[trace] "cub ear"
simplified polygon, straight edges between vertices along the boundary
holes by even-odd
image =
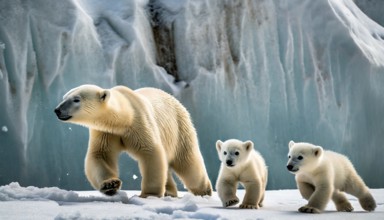
[[[99,97],[101,102],[105,102],[108,101],[109,97],[110,99],[110,91],[108,90],[102,90],[104,91],[100,92],[100,96]]]
[[[320,157],[321,156],[323,152],[323,148],[320,146],[315,146],[314,150],[313,148],[313,152],[315,156],[316,157]]]
[[[254,147],[254,146],[253,142],[248,140],[249,141],[244,142],[244,145],[242,146],[244,146],[246,151],[249,151],[253,149]]]
[[[288,146],[290,150],[291,148],[295,143],[295,142],[291,140],[288,145]]]
[[[216,144],[216,148],[219,153],[221,152],[221,147],[223,143],[221,140],[217,140]]]

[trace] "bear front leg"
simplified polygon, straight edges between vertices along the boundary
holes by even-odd
[[[262,195],[262,190],[261,183],[256,181],[251,181],[253,182],[247,182],[243,183],[243,184],[245,188],[245,196],[244,196],[242,204],[238,207],[240,208],[245,209],[257,209],[259,208],[259,204],[258,203],[260,202]]]
[[[320,184],[316,186],[315,185],[315,190],[313,194],[311,196],[308,201],[308,204],[300,208],[299,209],[300,212],[309,213],[319,213],[324,210],[332,195],[333,188],[332,188],[331,184],[326,183],[324,184]]]
[[[297,185],[301,195],[307,200],[309,200],[315,190],[314,186],[308,183],[304,182],[297,182]]]
[[[90,141],[87,153],[85,160],[85,173],[88,180],[94,188],[107,195],[111,196],[117,193],[117,192],[121,187],[122,183],[118,176],[118,158],[119,152],[113,148],[115,145],[115,141],[113,137],[107,134],[104,134],[100,132],[92,131],[90,134]]]
[[[165,194],[165,190],[167,179],[168,165],[166,159],[165,153],[157,148],[158,149],[153,149],[149,152],[145,152],[140,156],[139,161],[139,168],[142,176],[141,189],[141,193],[140,197],[145,198],[149,196],[163,197]]]
[[[217,182],[216,188],[218,195],[222,202],[223,207],[226,207],[235,205],[239,203],[239,200],[237,196],[236,195],[237,185],[237,181],[232,180],[228,179],[218,179]]]
[[[172,171],[170,170],[169,169],[168,174],[166,185],[166,191],[164,195],[165,196],[177,197],[177,189],[176,182],[175,182],[173,177],[172,175]]]

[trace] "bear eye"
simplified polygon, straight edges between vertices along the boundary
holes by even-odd
[[[75,103],[79,103],[80,102],[80,98],[76,97],[75,97],[73,101]]]
[[[291,157],[289,154],[288,156],[289,160]]]
[[[239,154],[239,152],[235,152],[235,155],[238,156]]]
[[[297,156],[299,157],[296,159],[301,160],[304,158],[302,156]]]
[[[227,152],[225,151],[222,153],[225,155],[227,155]]]

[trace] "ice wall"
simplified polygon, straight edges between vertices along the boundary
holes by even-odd
[[[32,1],[20,0],[10,1],[0,0],[0,186],[16,180],[24,185],[55,186],[70,189],[91,189],[83,173],[83,161],[87,145],[88,133],[86,128],[59,122],[52,111],[67,90],[84,83],[93,83],[107,88],[119,84],[135,88],[150,86],[161,88],[175,95],[190,111],[198,132],[202,152],[212,181],[216,181],[219,165],[214,144],[217,139],[235,138],[254,141],[257,149],[264,155],[270,171],[268,189],[295,188],[294,179],[285,169],[288,140],[312,142],[348,155],[370,187],[384,187],[384,176],[376,173],[384,154],[382,148],[384,128],[382,117],[384,106],[384,29],[361,11],[372,12],[372,7],[357,0],[362,11],[350,0],[231,1],[189,0],[121,0],[112,2],[99,0]],[[121,173],[125,189],[140,189],[140,179],[136,163],[126,156],[121,157]]]

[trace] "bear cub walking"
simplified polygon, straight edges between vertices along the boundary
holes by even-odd
[[[352,164],[346,156],[330,151],[325,151],[322,147],[307,143],[296,143],[290,140],[289,148],[287,168],[291,173],[295,174],[296,183],[302,196],[308,201],[308,204],[298,209],[300,212],[311,213],[319,213],[324,210],[330,199],[334,202],[338,211],[351,212],[353,208],[343,192],[350,194],[358,198],[359,202],[364,210],[373,212],[376,207],[376,203],[369,190],[361,178],[357,173]]]
[[[246,209],[257,209],[262,206],[267,182],[267,167],[263,158],[258,152],[254,150],[254,144],[250,141],[243,142],[235,139],[231,139],[223,142],[219,140],[216,142],[216,146],[219,158],[221,162],[221,166],[216,186],[216,189],[224,207],[236,205],[239,201],[239,198],[235,195],[239,181],[244,186],[246,192],[242,204],[238,207]]]

